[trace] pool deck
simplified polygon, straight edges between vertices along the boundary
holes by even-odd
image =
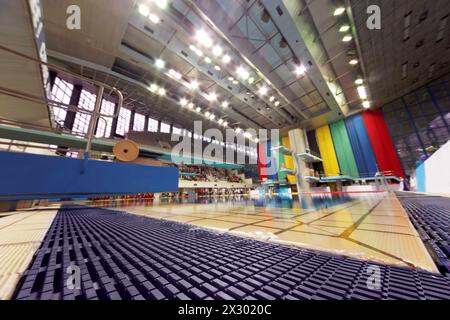
[[[244,236],[277,242],[286,243],[306,248],[321,250],[399,266],[415,266],[431,272],[438,271],[415,229],[395,195],[379,196],[364,197],[350,202],[327,208],[316,210],[297,208],[287,208],[244,206],[238,203],[196,204],[176,204],[149,206],[132,206],[120,207],[124,211],[135,214],[189,224]]]
[[[183,223],[274,243],[281,243],[354,257],[366,260],[404,267],[417,267],[424,270],[437,273],[437,269],[413,225],[395,195],[384,196],[374,195],[369,197],[361,197],[349,202],[317,210],[299,208],[261,207],[228,201],[210,204],[149,204],[137,206],[128,204],[114,209],[128,212],[137,215]],[[0,214],[0,299],[10,299],[21,276],[27,268],[43,240],[57,213],[57,207],[41,208],[34,210]]]

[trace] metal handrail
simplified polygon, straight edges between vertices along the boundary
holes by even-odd
[[[121,91],[104,83],[91,79],[85,77],[56,66],[14,50],[1,45],[0,46],[0,50],[4,51],[23,58],[59,72],[59,73],[68,75],[79,80],[92,84],[98,88],[94,110],[90,111],[76,106],[33,95],[28,93],[4,87],[0,87],[0,94],[7,95],[15,98],[27,100],[33,102],[46,104],[47,107],[54,106],[70,111],[82,113],[91,115],[87,136],[87,143],[85,151],[85,157],[88,157],[91,150],[92,142],[95,135],[95,127],[97,120],[101,119],[106,122],[106,118],[117,118],[123,105],[123,95]],[[118,98],[117,107],[113,115],[103,114],[100,111],[105,88],[106,89],[110,90],[110,93],[114,92]]]

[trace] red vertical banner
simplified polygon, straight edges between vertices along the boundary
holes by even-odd
[[[261,144],[262,143],[258,143],[258,148],[257,146],[258,154],[258,167],[260,179],[261,181],[268,178],[267,171],[267,159],[265,149],[265,143]]]
[[[371,110],[362,113],[363,120],[378,164],[379,170],[385,172],[392,172],[393,175],[400,177],[404,177],[405,175],[400,162],[390,135],[381,109]]]

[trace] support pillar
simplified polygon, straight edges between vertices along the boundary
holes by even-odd
[[[308,141],[306,137],[306,132],[302,129],[296,129],[289,131],[289,137],[291,148],[293,152],[294,163],[296,172],[296,177],[299,195],[300,198],[300,192],[310,192],[310,184],[303,178],[309,175],[309,169],[307,163],[302,159],[297,156],[297,154],[305,152],[305,150],[309,148]]]

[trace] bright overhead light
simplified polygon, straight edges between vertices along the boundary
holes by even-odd
[[[358,64],[358,60],[357,59],[353,59],[349,61],[350,66],[351,65],[355,65]]]
[[[352,40],[353,39],[351,35],[345,35],[342,39],[343,42],[348,42]]]
[[[220,71],[221,70],[220,66],[216,65],[214,68],[215,70]]]
[[[180,79],[182,78],[182,75],[178,72],[173,69],[170,69],[169,71],[169,75],[170,75],[175,78],[179,80]]]
[[[199,85],[199,83],[195,80],[193,81],[189,84],[190,89],[194,90],[198,89]]]
[[[369,109],[371,105],[370,106],[370,102],[366,100],[367,101],[363,101],[362,105],[364,109]]]
[[[219,124],[223,124],[224,120],[223,119],[219,119],[218,122]]]
[[[230,76],[231,77],[228,77],[229,82],[230,81],[234,81],[234,78]]]
[[[155,84],[151,84],[149,90],[152,92],[156,92],[159,88],[159,86]]]
[[[191,44],[189,47],[190,50],[196,52],[197,50],[197,48],[193,45]]]
[[[212,113],[209,117],[210,120],[214,120],[216,116],[213,114]]]
[[[196,56],[202,57],[203,56],[203,52],[199,49],[198,49],[194,52],[198,55]]]
[[[273,97],[272,95],[269,99],[270,102],[273,102],[275,99],[274,95]]]
[[[204,61],[208,64],[210,64],[212,61],[209,57],[205,57]]]
[[[362,85],[364,82],[364,80],[360,78],[359,77],[356,81],[355,79],[355,84],[358,85]]]
[[[342,25],[339,30],[339,32],[345,32],[349,31],[350,27],[349,25]]]
[[[243,67],[239,67],[236,72],[237,72],[238,76],[244,79],[245,80],[247,80],[249,77],[250,76],[248,71],[244,68]]]
[[[367,92],[365,87],[363,86],[359,86],[357,89],[359,95],[362,100],[366,100],[367,98]]]
[[[339,7],[337,8],[336,8],[334,12],[334,16],[338,16],[344,13],[345,12],[345,8],[343,7]]]
[[[255,82],[255,78],[254,77],[250,77],[248,80],[249,85],[250,84],[253,84]]]
[[[213,42],[210,36],[203,30],[199,30],[196,35],[196,38],[198,42],[208,48],[209,48],[212,46]]]
[[[222,59],[222,62],[226,64],[227,64],[231,61],[231,57],[228,55],[224,55]]]
[[[238,85],[240,83],[236,80],[232,80],[234,81],[232,82],[234,85]]]
[[[159,88],[158,91],[158,95],[162,96],[166,95],[166,90],[163,88]]]
[[[274,105],[277,107],[281,104],[280,103],[279,101],[276,101]]]
[[[260,87],[259,90],[259,94],[263,96],[267,94],[268,92],[268,88],[264,85]]]
[[[196,110],[199,114],[201,112],[201,108],[199,107],[197,107]]]
[[[180,100],[180,105],[184,107],[184,105],[185,107],[188,103],[187,99],[183,98]]]
[[[306,71],[306,67],[304,65],[300,65],[296,67],[295,72],[297,76],[299,76],[303,75]]]
[[[242,131],[242,129],[238,127],[238,128],[235,129],[236,134],[237,133],[241,133]]]
[[[229,102],[225,101],[223,101],[221,105],[222,105],[223,108],[228,108],[229,106]]]
[[[168,2],[167,4],[167,0],[154,0],[154,1],[158,7],[162,9],[166,9]]]
[[[163,60],[159,59],[158,58],[155,62],[155,66],[160,69],[161,69],[165,67],[165,62]]]
[[[245,132],[244,135],[244,137],[249,138],[249,139],[253,137],[252,136],[251,133],[247,132]]]
[[[143,16],[146,17],[150,14],[150,10],[149,9],[146,5],[142,4],[140,4],[138,8],[139,13]]]
[[[259,143],[259,139],[257,138],[255,138],[254,141],[255,143]]]
[[[157,24],[160,22],[160,18],[155,14],[151,13],[149,16],[149,19],[152,23]]]
[[[213,47],[212,51],[213,55],[217,57],[217,56],[221,56],[223,52],[223,49],[219,46],[217,45]]]
[[[207,111],[205,114],[205,118],[206,116],[208,118],[211,114],[211,113]]]
[[[192,110],[193,108],[194,110],[194,105],[195,107],[194,102],[193,104],[192,102],[188,104],[188,108]]]
[[[223,127],[227,127],[228,126],[228,122],[226,120],[222,125]]]
[[[214,92],[210,93],[207,97],[208,102],[209,101],[213,101],[217,100],[217,94]]]

